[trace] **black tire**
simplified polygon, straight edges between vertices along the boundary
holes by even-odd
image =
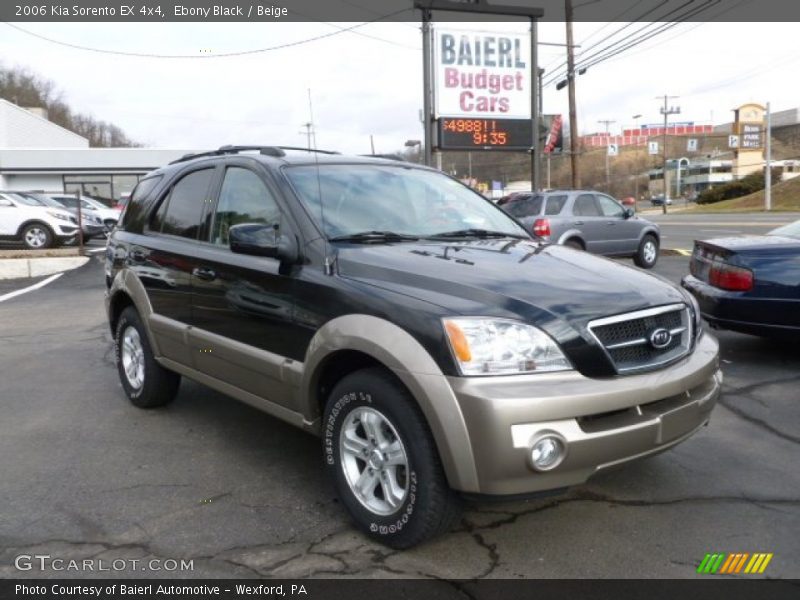
[[[645,269],[650,269],[654,267],[657,262],[659,253],[659,241],[653,234],[647,234],[642,239],[638,249],[633,258],[635,264],[639,267]]]
[[[130,306],[123,310],[118,321],[115,334],[115,356],[121,383],[126,395],[132,404],[140,408],[154,408],[166,405],[175,398],[180,384],[180,375],[166,369],[155,360],[142,320],[134,307]],[[134,379],[130,378],[123,363],[123,349],[124,339],[130,329],[131,335],[137,336],[141,348],[142,359],[136,362],[137,365],[141,364],[144,368],[140,371],[142,384],[137,386]]]
[[[54,235],[51,229],[43,223],[36,222],[30,223],[23,228],[20,233],[20,238],[26,249],[44,249],[52,247],[54,242]],[[36,242],[33,241],[35,238]]]
[[[563,245],[570,248],[583,251],[585,249],[582,243],[578,239],[572,238],[565,241]]]
[[[447,531],[458,522],[460,515],[459,497],[449,488],[432,435],[423,415],[408,391],[388,372],[379,368],[369,368],[346,375],[332,390],[325,408],[323,424],[323,447],[325,462],[341,501],[358,527],[368,536],[390,547],[400,549],[411,547]],[[384,477],[375,476],[377,482],[371,495],[380,501],[379,496],[385,499],[384,486],[389,483],[387,478],[395,477],[401,488],[405,486],[405,497],[390,514],[381,514],[368,508],[356,495],[349,483],[340,443],[343,427],[360,427],[366,438],[366,431],[356,413],[365,408],[386,419],[391,428],[383,428],[384,439],[399,439],[405,452],[406,467],[397,466],[391,475],[379,467]],[[359,463],[351,457],[349,462],[358,470],[363,466],[362,475],[375,463],[362,459]],[[381,454],[377,447],[370,451]]]

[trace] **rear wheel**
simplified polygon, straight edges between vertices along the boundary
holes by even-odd
[[[129,305],[122,313],[117,324],[115,339],[116,360],[121,384],[131,403],[140,408],[153,408],[165,405],[172,401],[177,393],[180,381],[179,375],[162,367],[155,359],[142,321],[136,309]]]
[[[640,267],[646,269],[652,268],[656,263],[658,259],[659,249],[659,243],[657,238],[651,234],[647,234],[641,241],[638,249],[633,259],[635,264]]]
[[[23,243],[27,249],[42,249],[52,247],[54,238],[52,231],[46,225],[39,223],[33,223],[24,227],[21,233],[21,238]]]
[[[572,238],[564,241],[564,246],[572,248],[578,250],[585,250],[583,245],[578,239]]]
[[[460,508],[457,496],[448,486],[432,435],[420,410],[406,389],[383,369],[372,368],[355,372],[342,379],[332,390],[324,414],[324,447],[325,461],[341,500],[358,527],[367,535],[393,548],[408,548],[449,530],[459,520]]]

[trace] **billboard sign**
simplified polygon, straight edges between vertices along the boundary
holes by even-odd
[[[531,87],[530,34],[468,31],[436,28],[434,32],[434,86],[436,116],[502,119],[531,119]]]

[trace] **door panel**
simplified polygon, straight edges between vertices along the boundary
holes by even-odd
[[[605,252],[611,254],[634,254],[638,247],[638,234],[640,230],[640,223],[634,218],[624,218],[624,207],[612,198],[601,194],[597,194],[598,205],[606,220],[607,244]]]
[[[263,175],[235,163],[226,166],[217,201],[206,215],[204,227],[205,241],[196,253],[197,263],[192,274],[193,304],[191,323],[196,330],[193,340],[196,367],[214,377],[273,402],[287,405],[291,403],[290,386],[282,380],[282,365],[288,360],[302,359],[293,348],[295,344],[293,312],[294,278],[288,273],[284,273],[278,260],[272,258],[234,254],[229,248],[228,232],[232,226],[244,223],[259,223],[271,225],[280,230],[286,227],[281,209]],[[216,340],[216,346],[202,346],[210,341]]]
[[[574,201],[572,213],[572,218],[568,225],[571,228],[578,229],[582,234],[587,246],[587,250],[594,253],[603,253],[604,247],[604,238],[603,238],[605,223],[598,205],[594,194],[587,193],[585,194],[579,194]]]

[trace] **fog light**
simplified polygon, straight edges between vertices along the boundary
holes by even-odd
[[[566,446],[564,442],[561,438],[551,434],[546,434],[536,440],[531,449],[531,463],[534,469],[541,471],[547,471],[552,469],[559,465],[563,460],[566,454]]]

